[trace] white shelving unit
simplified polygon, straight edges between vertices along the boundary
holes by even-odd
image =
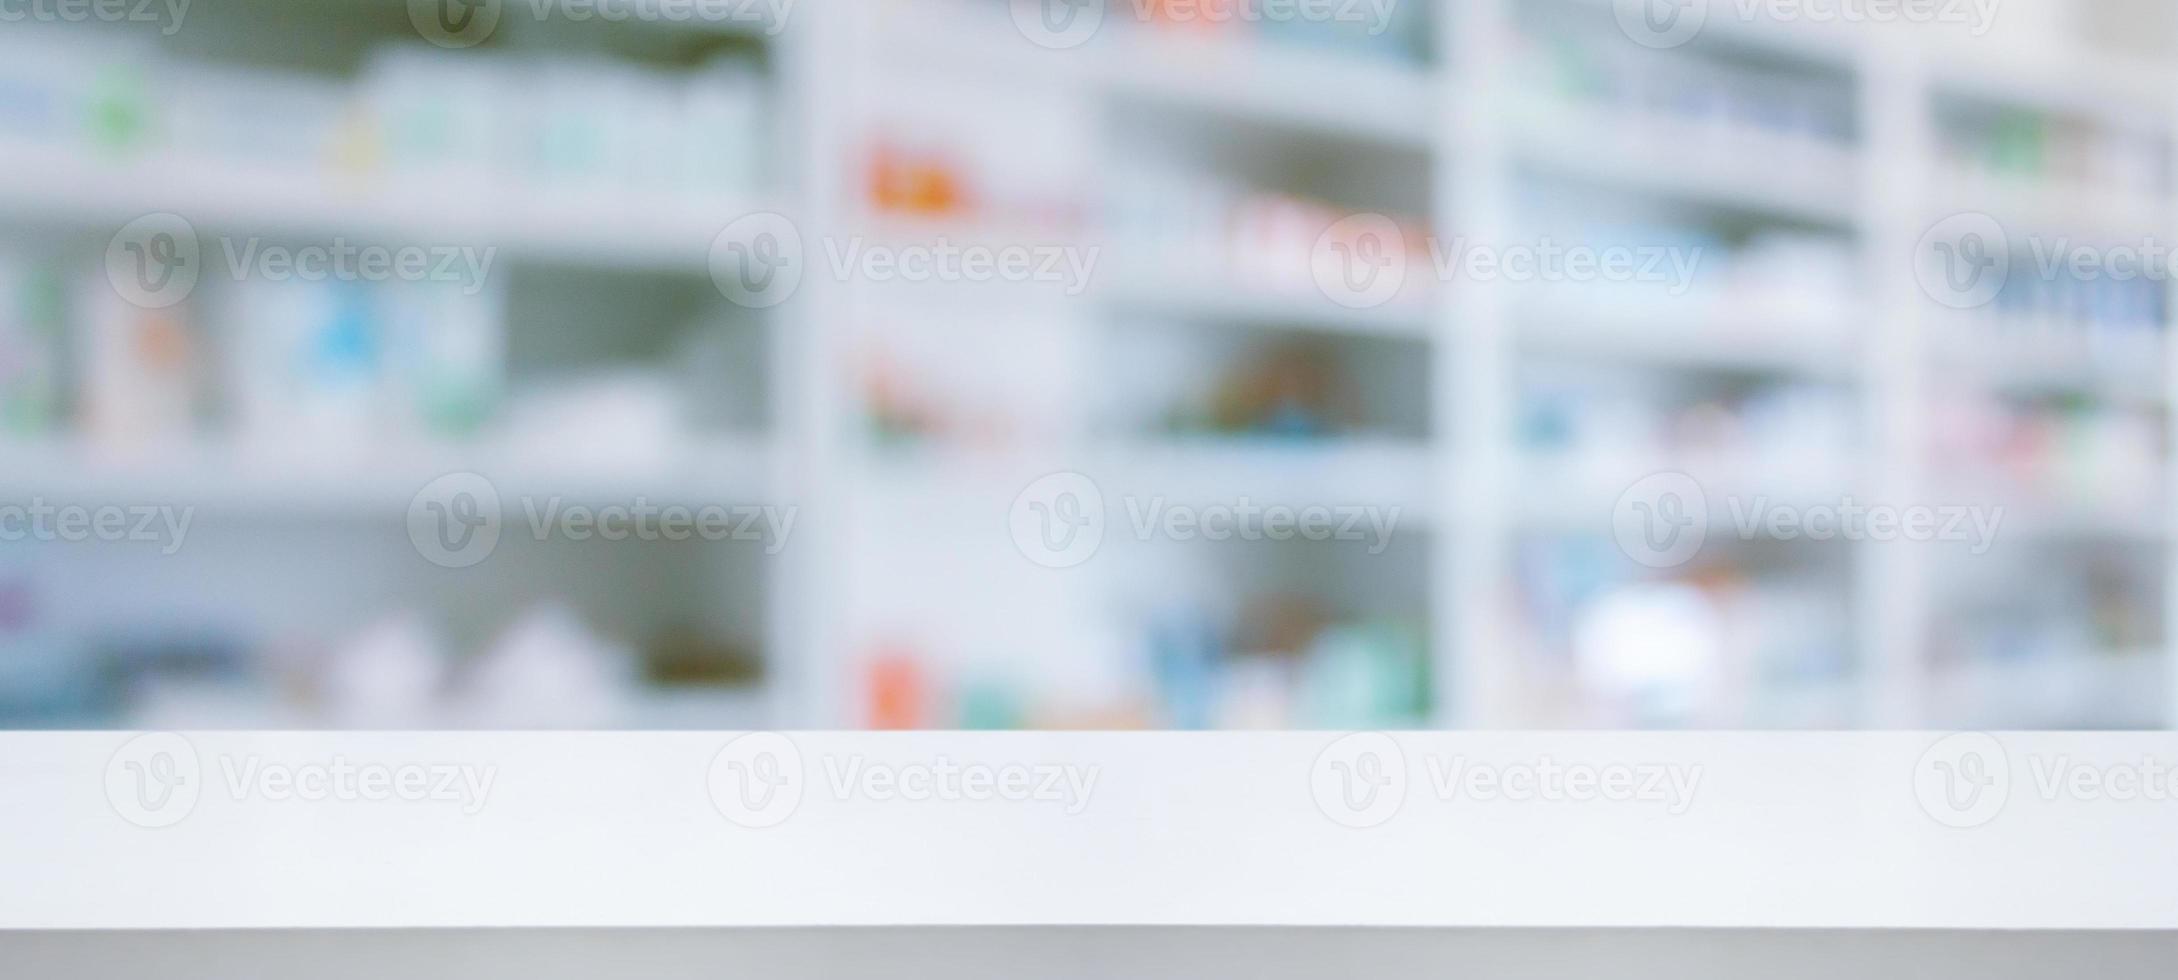
[[[1096,471],[1115,492],[1400,505],[1427,537],[1423,598],[1432,660],[1434,724],[1480,728],[1549,724],[1518,708],[1522,667],[1508,600],[1518,538],[1534,531],[1608,532],[1616,492],[1642,473],[1684,466],[1722,484],[1894,501],[1932,500],[1951,484],[1986,485],[1977,475],[1935,472],[1927,457],[1929,377],[1955,368],[1981,386],[2076,387],[2168,408],[2178,397],[2178,343],[2107,358],[1950,338],[1914,282],[1909,257],[1932,220],[1959,209],[2101,233],[2167,233],[2173,201],[1952,182],[1936,162],[1934,100],[1941,90],[2178,130],[2178,72],[2087,56],[2014,64],[1922,43],[1902,31],[1824,32],[1716,15],[1696,44],[1812,65],[1852,80],[1858,143],[1831,166],[1789,172],[1757,161],[1695,162],[1640,125],[1574,112],[1527,116],[1506,59],[1518,2],[1440,0],[1429,9],[1437,34],[1431,66],[1412,67],[1265,45],[1202,45],[1129,35],[1123,25],[1079,52],[1038,48],[995,17],[961,18],[965,4],[803,5],[770,47],[780,119],[777,188],[757,199],[701,202],[646,196],[599,199],[327,184],[289,175],[88,161],[42,149],[0,146],[0,215],[94,231],[157,209],[243,232],[446,238],[492,242],[519,258],[702,277],[712,237],[738,214],[777,208],[809,236],[864,227],[854,168],[872,91],[921,66],[981,72],[990,84],[1038,86],[1119,118],[1145,106],[1211,121],[1190,138],[1213,140],[1242,125],[1272,140],[1423,157],[1429,216],[1437,233],[1493,243],[1523,240],[1514,191],[1528,180],[1574,180],[1611,199],[1652,201],[1848,231],[1869,272],[1861,313],[1752,334],[1775,315],[1725,306],[1612,310],[1529,304],[1500,283],[1437,290],[1426,302],[1355,311],[1315,297],[1229,288],[1176,276],[1117,275],[1065,310],[1086,349],[1108,341],[1107,320],[1134,313],[1243,331],[1292,331],[1420,345],[1428,359],[1427,437],[1337,443],[1305,449],[1084,436],[1030,460],[930,454],[906,464],[868,447],[850,369],[864,292],[817,269],[769,321],[769,431],[684,446],[686,458],[637,467],[490,448],[327,463],[216,446],[148,459],[113,460],[65,443],[0,449],[0,488],[102,498],[153,485],[236,510],[400,509],[417,486],[446,469],[480,469],[535,492],[792,503],[803,510],[794,547],[765,569],[768,723],[815,728],[857,723],[855,667],[868,639],[856,611],[883,603],[881,572],[858,568],[869,545],[897,533],[883,503],[974,502],[950,533],[1010,555],[1003,508],[1038,468]],[[1514,439],[1521,367],[1554,356],[1638,371],[1721,371],[1816,379],[1855,387],[1869,423],[1860,458],[1786,469],[1748,460],[1596,460],[1543,486]],[[1928,725],[1935,569],[1913,548],[1852,545],[1849,601],[1858,670],[1854,721],[1870,728]],[[2027,540],[2120,540],[2162,551],[2161,718],[2178,721],[2177,563],[2168,508],[2178,506],[2178,463],[2168,464],[2166,509],[2151,518],[2084,506],[2013,515]],[[2085,686],[2136,688],[2157,683],[2136,659],[2083,674]],[[1098,603],[1114,582],[1088,573],[1057,581],[1075,603]],[[1977,673],[1979,687],[2056,683],[2029,671]],[[1560,0],[1610,25],[1609,3]]]
[[[1615,135],[1626,125],[1603,120],[1531,134],[1522,120],[1484,108],[1437,151],[1470,158],[1457,169],[1469,203],[1487,206],[1503,171],[1525,163],[1612,184],[1620,194],[1671,197],[1693,204],[1850,228],[1871,274],[1863,317],[1786,333],[1800,342],[1726,336],[1741,316],[1659,311],[1622,330],[1609,318],[1587,318],[1588,330],[1557,316],[1484,306],[1450,309],[1470,381],[1502,393],[1495,376],[1507,362],[1499,338],[1517,333],[1520,345],[1633,365],[1746,369],[1839,380],[1860,385],[1872,428],[1858,475],[1832,469],[1783,476],[1818,500],[1844,491],[1872,500],[1917,501],[1971,475],[1934,472],[1927,457],[1927,379],[1933,371],[1958,371],[1960,352],[1936,348],[1928,323],[1940,308],[1919,293],[1909,259],[1930,223],[1964,209],[2084,234],[2168,235],[2171,202],[2104,194],[1951,184],[1935,164],[1933,102],[1941,86],[2039,108],[2108,113],[2170,133],[2172,72],[2089,55],[2041,59],[2036,70],[2012,71],[2013,59],[1925,43],[1903,25],[1853,32],[1742,20],[1718,3],[1689,51],[1715,45],[1762,51],[1846,73],[1858,91],[1860,142],[1834,171],[1799,175],[1759,163],[1706,173],[1673,157],[1671,145]],[[1858,725],[1916,728],[1945,722],[1930,700],[1931,569],[1918,549],[1856,543],[1852,605],[1860,669]],[[2004,343],[1984,333],[1968,355],[1976,385],[1998,386],[2021,379],[2070,382],[2101,397],[2151,400],[2167,412],[2173,378],[2159,343],[2146,364],[2120,355],[2097,365]],[[2164,549],[2165,514],[2030,512],[2015,507],[2004,528],[2024,539],[2132,540]],[[1463,87],[1495,92],[1512,83],[1497,70],[1513,2],[1446,4],[1465,40],[1446,60]],[[1480,566],[1461,579],[1469,615],[1487,622],[1502,605],[1472,598],[1504,576],[1502,540],[1520,519],[1483,505],[1490,521],[1461,530],[1500,543],[1468,545],[1458,555]],[[1454,396],[1475,415],[1474,449],[1503,457],[1508,403],[1501,396],[1470,391]],[[1456,675],[1486,685],[1502,671],[1489,664],[1498,627],[1470,624],[1452,655]],[[2171,633],[2165,625],[2158,714],[2165,725],[2178,720],[2171,684]],[[2044,667],[2080,688],[2110,689],[2101,664],[2074,664],[2070,670]],[[1577,492],[1591,527],[1607,521],[1608,496]],[[1980,670],[1975,691],[1985,695],[1999,681],[2047,687],[2051,679],[1992,678]],[[1521,718],[1490,715],[1446,718],[1455,724],[1522,724]],[[1474,219],[1455,208],[1438,212],[1440,226],[1473,228]],[[1507,461],[1470,463],[1463,471],[1501,472]],[[1526,511],[1581,510],[1530,499]],[[2159,673],[2127,663],[2134,685]],[[1588,4],[1608,24],[1610,4]],[[1651,460],[1643,472],[1673,468]]]
[[[48,547],[29,559],[70,632],[86,621],[124,627],[162,611],[175,629],[231,623],[263,632],[250,641],[344,643],[357,618],[405,609],[445,629],[455,652],[475,652],[536,600],[569,599],[612,644],[631,648],[662,629],[699,628],[762,656],[769,677],[780,677],[807,613],[787,605],[798,565],[785,558],[641,543],[605,551],[511,539],[480,569],[435,569],[407,545],[402,523],[421,489],[448,473],[481,473],[503,498],[508,526],[524,520],[524,502],[593,506],[791,506],[806,470],[795,439],[800,402],[817,380],[799,367],[795,310],[739,311],[711,286],[708,257],[728,225],[749,212],[800,210],[806,137],[791,122],[816,115],[804,33],[747,22],[733,25],[588,25],[632,44],[609,57],[666,73],[677,51],[736,46],[767,67],[779,131],[738,134],[765,149],[768,186],[728,190],[533,181],[515,173],[418,174],[385,167],[248,165],[163,145],[117,150],[0,139],[0,225],[18,246],[53,244],[56,271],[96,281],[98,251],[127,222],[160,211],[183,216],[200,236],[207,261],[225,240],[396,246],[427,243],[495,248],[493,276],[579,295],[593,280],[560,286],[562,270],[606,282],[671,282],[680,295],[659,304],[661,322],[584,323],[579,308],[529,334],[593,330],[600,349],[521,369],[548,373],[617,370],[631,354],[606,334],[687,331],[674,304],[687,297],[700,322],[755,334],[763,362],[747,366],[763,387],[746,417],[683,430],[670,441],[578,446],[491,426],[470,439],[375,434],[366,448],[312,445],[284,437],[245,438],[218,426],[186,440],[116,446],[85,435],[73,419],[42,438],[0,440],[0,498],[84,505],[165,503],[193,508],[197,526],[179,556],[157,562]],[[289,52],[285,64],[361,100],[369,53],[381,44],[427,55],[508,60],[504,51],[438,52],[410,29],[400,6],[357,5],[307,12],[311,22],[269,29],[241,7],[196,12],[172,47],[152,45],[185,92],[193,71],[283,60],[240,54],[268,30],[318,31],[323,65]],[[636,729],[761,727],[789,717],[777,683],[760,688],[642,685],[596,723]],[[237,697],[191,715],[133,719],[207,726],[315,727],[329,718]],[[507,305],[502,371],[513,375],[522,318],[567,300],[557,293],[541,302]],[[100,27],[35,27],[66,56],[100,34]],[[554,27],[509,18],[496,39],[527,50]]]
[[[1311,475],[1327,465],[1373,474],[1368,480],[1283,481],[1240,456],[1175,447],[1129,451],[1168,463],[1122,469],[1144,486],[1317,488],[1331,498],[1425,499],[1430,529],[1427,594],[1438,724],[1482,728],[1553,723],[1524,714],[1506,694],[1520,683],[1506,603],[1516,539],[1537,530],[1608,534],[1616,493],[1642,474],[1679,468],[1701,473],[1713,491],[1819,503],[1844,499],[1938,503],[1954,488],[1989,489],[1986,477],[1939,471],[1929,458],[1928,379],[1939,371],[1993,390],[2066,385],[2112,399],[2169,404],[2172,378],[2165,346],[2091,358],[1973,336],[1962,346],[1939,339],[1937,307],[1919,292],[1909,257],[1931,222],[1960,209],[2088,233],[2150,234],[2169,227],[2170,202],[2104,192],[1952,183],[1936,163],[1934,101],[1946,89],[2038,108],[2112,114],[2170,132],[2172,71],[2093,55],[2040,57],[2019,74],[1896,27],[1860,31],[1743,21],[1720,4],[1690,51],[1721,50],[1804,66],[1850,80],[1858,135],[1829,165],[1782,167],[1769,160],[1691,160],[1665,133],[1575,110],[1530,117],[1505,57],[1517,3],[1490,0],[1433,5],[1438,44],[1430,67],[1356,66],[1271,44],[1214,46],[1129,38],[1067,51],[1044,50],[992,24],[913,15],[865,37],[896,65],[980,65],[1024,84],[1054,79],[1094,97],[1271,128],[1293,139],[1375,153],[1390,145],[1428,153],[1434,229],[1482,241],[1522,241],[1511,193],[1524,180],[1575,180],[1609,198],[1659,202],[1761,222],[1832,227],[1850,235],[1870,275],[1851,312],[1805,319],[1717,304],[1608,309],[1531,303],[1487,282],[1440,291],[1427,310],[1397,305],[1357,312],[1272,294],[1207,287],[1181,277],[1120,279],[1099,292],[1110,308],[1232,327],[1416,339],[1429,351],[1432,437],[1410,457],[1394,447],[1365,448],[1372,465],[1329,464],[1303,455],[1285,464]],[[1863,450],[1852,459],[1577,460],[1578,470],[1539,469],[1513,445],[1517,371],[1532,358],[1572,358],[1634,371],[1719,372],[1803,379],[1850,386],[1864,409]],[[1853,724],[1885,728],[1940,724],[1929,652],[1938,572],[1914,547],[1849,544]],[[2008,543],[2122,541],[2167,549],[2166,517],[2103,508],[2014,506],[2005,525]],[[2137,684],[2153,673],[2134,658],[2119,666],[2079,665],[2083,688],[2115,670]],[[2165,681],[2160,718],[2177,719],[2178,685]],[[1609,26],[1610,3],[1565,0]],[[1227,130],[1211,123],[1199,138],[1217,140]]]

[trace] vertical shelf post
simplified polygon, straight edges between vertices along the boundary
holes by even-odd
[[[1519,664],[1513,660],[1500,599],[1510,562],[1512,342],[1502,283],[1438,282],[1432,351],[1435,488],[1450,501],[1449,519],[1437,539],[1432,592],[1439,668],[1434,681],[1440,722],[1471,728],[1496,727],[1520,722],[1512,715]],[[1444,3],[1439,9],[1438,83],[1444,121],[1435,144],[1433,230],[1441,241],[1454,234],[1489,245],[1504,245],[1509,229],[1510,161],[1500,112],[1511,6],[1503,0]]]
[[[1895,31],[1875,31],[1860,48],[1859,102],[1863,141],[1859,226],[1873,305],[1865,327],[1864,420],[1870,427],[1875,470],[1859,475],[1865,492],[1876,502],[1897,506],[1923,499],[1930,491],[1924,473],[1926,399],[1923,351],[1925,302],[1919,294],[1914,272],[1915,250],[1927,220],[1920,206],[1933,183],[1932,93],[1916,45]],[[1862,727],[1914,728],[1923,723],[1929,593],[1925,549],[1866,541],[1855,543],[1854,610],[1864,662],[1860,666]]]

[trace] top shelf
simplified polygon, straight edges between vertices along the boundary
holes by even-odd
[[[2013,55],[2000,59],[1956,46],[1931,45],[1923,49],[1923,62],[1931,87],[1958,94],[2001,101],[2049,111],[2078,113],[2131,127],[2167,129],[2166,115],[2178,106],[2178,72],[2118,56],[2085,53],[2069,57]]]
[[[136,503],[154,486],[159,498],[224,512],[299,512],[323,515],[400,513],[432,481],[452,474],[479,473],[508,496],[563,497],[582,502],[616,502],[649,499],[659,503],[728,504],[774,501],[771,445],[756,436],[688,438],[656,451],[629,449],[610,456],[611,447],[588,446],[580,450],[515,442],[310,449],[227,441],[131,449],[103,448],[83,442],[0,443],[0,493],[16,499],[39,497],[79,502]]]
[[[2055,111],[2079,112],[2121,122],[2161,124],[2161,116],[2178,105],[2178,71],[2124,55],[2082,50],[2023,49],[2007,45],[1995,52],[1982,45],[1966,45],[1930,34],[1909,47],[1933,87]],[[1739,17],[1742,0],[1702,0],[1710,9],[1701,36],[1732,46],[1858,71],[1881,52],[1876,38],[1866,29],[1807,22],[1789,23]],[[1620,0],[1571,0],[1609,23]]]
[[[1331,135],[1403,149],[1427,150],[1434,139],[1434,71],[1390,59],[1321,52],[1277,43],[1152,36],[1142,31],[1111,30],[1076,49],[1047,49],[1005,26],[963,17],[932,17],[924,9],[904,11],[883,7],[901,15],[883,29],[898,55],[914,65],[973,65],[984,70],[1075,85],[1109,97],[1253,121],[1312,134]]]
[[[0,215],[89,227],[119,226],[145,214],[171,211],[202,229],[305,235],[344,234],[370,238],[492,245],[517,254],[599,266],[705,270],[714,240],[739,217],[763,209],[753,201],[732,197],[589,192],[501,185],[479,185],[387,177],[349,181],[316,174],[286,171],[243,174],[207,163],[156,155],[132,161],[107,161],[65,149],[0,145],[0,172],[15,176],[0,187]]]
[[[1140,37],[1119,42],[1098,56],[1091,70],[1093,80],[1115,94],[1138,100],[1158,100],[1182,107],[1402,147],[1427,147],[1433,138],[1431,72],[1382,59],[1320,53],[1268,43],[1220,43],[1195,39]]]
[[[1864,36],[1850,30],[1824,26],[1813,22],[1789,23],[1742,18],[1737,13],[1744,0],[1698,0],[1709,8],[1701,27],[1701,36],[1736,48],[1749,49],[1805,61],[1850,67],[1864,57],[1869,47]],[[1571,0],[1592,16],[1600,15],[1607,24],[1614,21],[1618,9],[1627,5],[1625,0]]]

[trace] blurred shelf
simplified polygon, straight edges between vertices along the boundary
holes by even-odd
[[[1108,444],[1098,451],[1100,478],[1108,493],[1164,498],[1173,503],[1190,505],[1231,504],[1242,498],[1264,505],[1400,508],[1402,520],[1432,520],[1432,460],[1428,446],[1420,441],[1354,437],[1309,441],[1239,437],[1187,437]]]
[[[1270,289],[1159,270],[1134,276],[1105,268],[1066,314],[1427,341],[1475,372],[1430,370],[1431,437],[1309,439],[1157,433],[1068,442],[1048,419],[1022,422],[1030,448],[983,450],[924,445],[868,450],[860,429],[820,426],[808,446],[761,436],[695,440],[660,449],[496,443],[394,450],[264,449],[222,442],[126,456],[71,442],[0,446],[0,500],[199,504],[226,514],[397,519],[431,480],[459,471],[485,475],[514,516],[521,496],[562,496],[573,502],[774,503],[780,469],[846,489],[840,541],[785,588],[788,605],[850,624],[787,622],[786,660],[833,658],[814,673],[846,676],[849,655],[826,634],[852,635],[858,534],[929,535],[935,549],[1008,548],[1008,510],[1037,478],[1071,470],[1091,479],[1118,526],[1132,498],[1184,506],[1399,507],[1401,526],[1453,527],[1455,491],[1479,472],[1509,527],[1474,528],[1489,577],[1507,573],[1500,531],[1611,534],[1624,492],[1653,473],[1690,473],[1707,495],[1711,550],[1740,546],[1733,519],[1750,507],[2004,500],[1998,541],[2077,543],[2154,560],[2160,571],[2137,587],[2159,596],[2169,592],[2170,496],[2159,489],[2096,496],[2023,486],[2002,474],[1923,467],[1910,443],[1864,436],[1840,457],[1803,457],[1784,449],[1700,454],[1597,445],[1585,454],[1523,455],[1493,443],[1471,472],[1441,408],[1484,421],[1505,411],[1532,356],[1866,383],[1887,427],[1922,430],[1921,379],[1871,368],[1888,291],[1848,297],[1848,313],[1749,308],[1715,301],[1475,304],[1490,321],[1469,332],[1462,298],[1442,293],[1356,311],[1306,288]],[[1614,0],[1581,0],[1619,57],[1706,57],[1771,66],[1796,61],[1858,95],[1859,144],[1840,145],[1647,113],[1607,112],[1523,96],[1505,58],[1438,66],[1236,37],[1206,38],[1113,21],[1079,49],[1041,48],[1008,22],[1006,3],[974,0],[981,18],[917,2],[879,4],[803,54],[780,51],[779,98],[814,128],[803,171],[837,169],[868,115],[851,91],[930,71],[1045,100],[1050,112],[1082,112],[1102,140],[1083,172],[1098,174],[1149,150],[1239,170],[1291,161],[1342,184],[1329,198],[1387,175],[1418,186],[1407,202],[1447,235],[1515,201],[1516,177],[1546,176],[1664,225],[1704,225],[1724,239],[1776,222],[1856,232],[1863,257],[1902,256],[1930,217],[1988,211],[2014,234],[2164,237],[2178,197],[1948,174],[1935,158],[1928,99],[1956,93],[2168,133],[2178,102],[2178,72],[2097,55],[2003,56],[1854,29],[1746,17],[1742,0],[1711,0],[1701,36],[1679,54],[1633,50],[1613,28]],[[0,144],[0,220],[104,234],[145,213],[178,212],[204,233],[499,247],[509,256],[703,276],[716,236],[770,195],[688,197],[641,188],[605,192],[523,183],[486,174],[405,173],[367,178],[159,156],[118,162],[82,152]],[[1932,674],[1938,716],[1960,723],[2170,722],[2173,691],[2165,650],[2144,650],[1929,668],[1922,639],[1891,628],[1940,617],[1919,588],[1853,598],[1851,630],[1862,668]],[[1954,338],[1928,335],[1930,366],[1979,384],[2170,401],[2167,343],[2103,346],[1991,336],[1999,327]],[[1465,593],[1468,547],[1431,544],[1422,581],[1440,690],[1462,690],[1505,651],[1461,647],[1495,631],[1493,596]],[[634,692],[619,725],[639,729],[738,729],[810,722],[756,690]],[[950,317],[986,316],[1060,294],[1035,286],[864,281],[848,276],[844,304],[943,303]],[[1091,244],[1079,230],[848,220],[892,245],[943,235],[985,243]],[[853,399],[817,342],[773,361],[781,405],[844,404]],[[1859,677],[1764,706],[1759,717],[1890,721],[1862,700],[1873,686]],[[809,180],[792,201],[811,214],[853,214],[845,181]],[[1439,34],[1502,27],[1490,4],[1433,7]],[[1913,481],[1924,501],[1874,500],[1865,488],[1893,467],[1937,470]],[[1880,182],[1899,172],[1931,175],[1896,215],[1881,211]],[[935,591],[985,615],[991,602],[970,582],[937,581]],[[1879,112],[1869,93],[1896,80],[1917,112]],[[774,24],[739,21],[656,26],[760,36]],[[935,108],[943,121],[977,112],[959,100]],[[1742,82],[1705,70],[1684,77],[1719,87]],[[943,353],[972,361],[1004,354],[970,347]],[[1001,145],[1018,117],[987,119]],[[1462,722],[1455,699],[1442,700],[1440,722]],[[1920,579],[1886,565],[1876,584]]]
[[[1045,314],[1068,305],[1085,304],[1109,276],[1112,249],[1096,241],[1077,221],[1011,221],[992,219],[971,213],[903,214],[864,207],[851,218],[857,230],[852,236],[808,240],[809,276],[821,275],[842,286],[841,292],[868,311],[896,309],[954,317],[965,315],[1011,317],[1029,313]],[[903,270],[873,273],[857,259],[856,250],[873,250],[881,247],[901,251],[913,249],[973,248],[1000,255],[1008,250],[1029,250],[1032,275],[1011,281],[1002,276],[979,277],[909,274]]]
[[[716,439],[692,443],[669,453],[618,453],[602,446],[586,452],[573,447],[520,449],[492,444],[331,453],[290,446],[273,450],[225,443],[124,453],[68,443],[0,444],[0,496],[15,501],[41,496],[74,504],[183,504],[225,510],[318,514],[402,512],[426,485],[447,474],[475,473],[486,477],[509,507],[514,496],[563,497],[573,501],[627,503],[636,499],[689,505],[762,503],[770,500],[770,451],[760,439]]]
[[[774,727],[770,695],[762,686],[712,689],[667,689],[646,687],[625,705],[616,728],[629,730],[748,731]]]
[[[2160,543],[2170,535],[2170,522],[2160,497],[2148,488],[2131,494],[2078,492],[2044,485],[1992,469],[1974,473],[1945,472],[1937,466],[1937,481],[1930,499],[1945,504],[2005,508],[2001,523],[1996,530],[1999,542],[2008,538],[2047,541]]]
[[[1320,133],[1425,150],[1434,138],[1430,72],[1383,59],[1321,52],[1269,43],[1226,42],[1180,37],[1120,38],[1097,69],[1099,81],[1112,91],[1139,100],[1161,102]]]
[[[2121,239],[2136,246],[2140,239],[2159,240],[2178,212],[2178,199],[2107,190],[2081,184],[1954,173],[1942,176],[1931,199],[1929,218],[1936,222],[1956,214],[1978,212],[1994,217],[2010,236],[2075,236],[2096,239]],[[2025,240],[2013,242],[2016,262],[2035,260],[2033,251]],[[2052,250],[2062,243],[2045,239],[2042,247]]]
[[[2131,336],[2090,338],[2081,330],[2035,330],[2014,327],[1992,318],[1966,317],[1946,329],[1930,330],[1932,359],[1942,365],[1961,369],[1987,384],[2004,389],[2077,391],[2135,401],[2160,403],[2168,398],[2166,371],[2167,344],[2161,334],[2141,329]]]
[[[2022,51],[2013,45],[2002,58],[1991,58],[1988,52],[1970,44],[1924,44],[1920,55],[1935,89],[2044,110],[2084,114],[2121,125],[2166,128],[2168,112],[2178,107],[2178,70],[2103,51],[2043,52]]]
[[[1521,343],[1538,353],[1575,359],[1608,361],[1691,369],[1769,373],[1843,380],[1858,374],[1860,363],[1851,318],[1764,313],[1714,304],[1661,305],[1561,303],[1546,302],[1525,305],[1516,312]]]
[[[1784,56],[1803,61],[1843,68],[1857,68],[1869,45],[1870,34],[1858,25],[1847,23],[1827,23],[1813,16],[1792,20],[1766,20],[1746,15],[1745,0],[1692,0],[1709,8],[1695,43],[1716,43],[1753,52]],[[1626,0],[1570,0],[1608,23],[1620,10],[1629,9]]]
[[[1124,520],[1126,500],[1162,498],[1166,503],[1186,506],[1237,505],[1243,497],[1255,505],[1401,507],[1401,521],[1430,518],[1433,462],[1427,442],[1363,437],[1304,440],[1205,435],[1101,440],[1045,450],[981,450],[935,445],[899,449],[876,457],[874,470],[883,475],[864,484],[885,515],[913,515],[921,521],[940,514],[981,523],[1006,512],[1021,491],[1044,476],[1075,472],[1089,479],[1104,498],[1108,515]]]
[[[308,706],[285,700],[251,686],[227,692],[215,687],[174,696],[162,695],[110,718],[86,719],[99,727],[142,730],[258,730],[330,730],[355,727]],[[626,693],[611,714],[609,730],[654,731],[741,731],[767,728],[773,712],[767,691],[760,686],[707,689],[668,689],[645,686]],[[454,731],[497,729],[499,725],[464,717],[456,706],[441,705],[427,718],[396,727]]]
[[[1687,203],[1837,227],[1853,226],[1858,218],[1855,181],[1861,170],[1857,155],[1842,149],[1823,162],[1780,148],[1778,153],[1749,152],[1749,146],[1721,146],[1715,134],[1690,126],[1682,134],[1663,120],[1615,117],[1602,112],[1543,99],[1531,99],[1533,111],[1523,112],[1510,122],[1510,142],[1515,161],[1544,174]]]
[[[2169,521],[2160,511],[2138,508],[2099,507],[2084,503],[2008,507],[1999,535],[2016,534],[2031,540],[2066,540],[2084,542],[2130,542],[2140,544],[2160,545],[2170,537]]]
[[[1120,312],[1230,326],[1255,326],[1396,337],[1426,338],[1431,332],[1433,309],[1426,301],[1400,300],[1369,308],[1352,308],[1336,303],[1320,293],[1219,282],[1196,277],[1123,275],[1096,293],[1107,306]]]
[[[1327,52],[1269,42],[1159,35],[1145,29],[1109,28],[1078,48],[1057,50],[1041,47],[1004,22],[973,17],[931,16],[929,5],[910,5],[904,15],[888,18],[881,28],[891,51],[913,67],[956,69],[971,65],[1013,79],[1041,79],[1082,86],[1106,96],[1264,124],[1315,135],[1332,136],[1421,152],[1429,150],[1435,140],[1431,70],[1385,58]],[[878,12],[901,12],[890,4]]]
[[[1712,530],[1732,527],[1736,506],[1751,512],[1758,507],[1836,505],[1855,493],[1852,460],[1814,455],[1776,457],[1739,453],[1685,453],[1646,458],[1615,452],[1527,453],[1520,460],[1515,479],[1523,489],[1510,510],[1515,523],[1529,530],[1568,532],[1611,532],[1622,496],[1640,481],[1659,473],[1679,473],[1693,477],[1705,496]]]
[[[1741,720],[1732,725],[1737,728],[1767,730],[1836,731],[1857,727],[1864,684],[1859,678],[1848,675],[1843,677],[1804,678],[1789,682],[1754,683],[1746,696]]]
[[[858,233],[850,239],[896,247],[929,244],[940,240],[996,246],[1014,244],[1077,248],[1087,248],[1097,244],[1078,223],[1059,220],[1008,220],[986,217],[970,211],[928,214],[900,213],[865,207],[854,216]]]
[[[138,217],[163,211],[178,214],[204,234],[352,235],[384,244],[496,247],[513,254],[611,267],[662,268],[704,272],[714,239],[739,217],[765,209],[753,200],[664,195],[635,191],[603,193],[511,182],[451,181],[387,175],[347,180],[336,175],[290,170],[241,171],[209,161],[156,155],[116,162],[62,149],[0,144],[0,172],[11,176],[0,188],[0,216],[92,226],[107,233]]]
[[[1931,722],[1945,726],[2006,729],[2121,728],[2161,728],[2170,724],[2169,665],[2162,649],[2052,654],[2031,658],[1944,665],[1932,669],[1929,681]]]

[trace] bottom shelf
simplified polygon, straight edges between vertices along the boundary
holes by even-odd
[[[2021,730],[2064,729],[2118,730],[2161,729],[2171,725],[2169,668],[2163,650],[2148,649],[2044,656],[2027,659],[1948,665],[1935,669],[1930,678],[1929,722],[1940,727]]]

